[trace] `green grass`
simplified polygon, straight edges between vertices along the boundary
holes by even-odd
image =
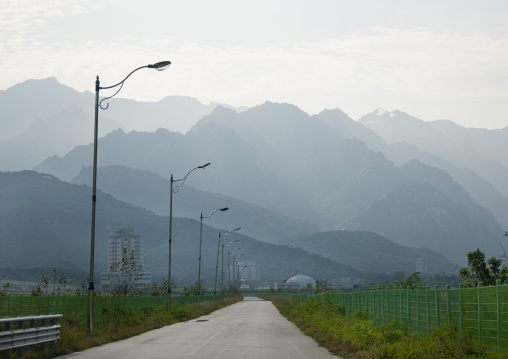
[[[48,359],[82,350],[131,337],[148,331],[179,322],[191,320],[242,300],[241,296],[224,299],[224,301],[206,302],[199,304],[177,304],[173,305],[170,312],[166,311],[166,306],[148,307],[136,310],[131,307],[119,312],[110,315],[105,323],[94,326],[94,335],[90,337],[85,323],[77,317],[63,318],[59,323],[61,327],[60,341],[58,341],[54,349],[31,352],[25,348],[23,358],[27,359]],[[11,351],[11,358],[17,358],[15,351]]]
[[[451,358],[455,359],[484,358],[494,358],[499,359],[508,357],[508,352],[489,352],[474,342],[468,332],[456,330],[452,327],[444,327],[428,336],[415,333],[404,323],[393,322],[389,324],[381,325],[368,321],[364,312],[357,312],[353,315],[345,316],[345,307],[330,302],[326,303],[313,301],[299,302],[284,298],[276,297],[266,298],[272,302],[284,316],[296,324],[304,333],[314,338],[318,343],[332,352],[346,359],[386,359],[390,358],[405,359],[430,359]]]

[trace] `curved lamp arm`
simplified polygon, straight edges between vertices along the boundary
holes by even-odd
[[[224,207],[224,208],[217,209],[213,211],[210,215],[206,216],[206,217],[201,214],[201,221],[206,218],[208,220],[204,223],[206,224],[211,218],[214,213],[218,211],[223,211],[223,212],[228,210],[229,209],[228,207]]]
[[[177,193],[178,192],[177,188],[184,184],[184,183],[186,179],[189,175],[192,172],[197,169],[205,169],[212,163],[206,163],[206,164],[198,166],[190,170],[183,178],[176,180],[171,179],[173,183],[182,181],[183,182],[177,185],[177,186],[173,188],[173,193]]]
[[[146,68],[153,68],[158,71],[162,71],[166,69],[170,66],[171,62],[169,61],[163,61],[155,64],[151,64],[139,67],[129,73],[123,80],[116,84],[111,86],[103,87],[99,86],[99,79],[97,75],[96,88],[97,92],[102,89],[110,89],[119,86],[121,87],[111,96],[104,98],[100,101],[98,105],[101,109],[106,110],[109,106],[109,104],[106,104],[106,107],[102,107],[102,102],[112,98],[118,94],[122,88],[125,81],[135,72],[141,69]]]

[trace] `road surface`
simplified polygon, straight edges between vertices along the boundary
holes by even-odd
[[[269,359],[273,358],[304,359],[313,359],[338,358],[323,347],[319,347],[315,341],[301,332],[296,326],[281,315],[271,302],[261,300],[255,297],[247,297],[242,301],[192,321],[175,324],[158,329],[124,340],[60,357],[60,359],[118,359],[196,358],[218,358],[223,359],[238,358]]]

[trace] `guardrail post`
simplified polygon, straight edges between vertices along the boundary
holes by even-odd
[[[29,327],[31,328],[35,328],[35,319],[32,318],[29,322]],[[30,347],[30,351],[33,351],[31,352],[35,351],[35,345],[31,346]]]
[[[46,321],[45,319],[41,319],[40,323],[41,327],[46,326]],[[46,343],[42,343],[41,345],[41,349],[44,350],[46,349]]]
[[[18,348],[17,351],[17,356],[20,357],[23,355],[23,348]],[[18,321],[17,329],[19,330],[23,329],[23,323],[21,320],[19,323]]]
[[[51,326],[55,325],[55,318],[51,318],[50,320],[50,324]],[[55,341],[51,341],[53,342],[50,342],[50,346],[52,349],[56,347],[55,346],[56,342]]]
[[[10,322],[8,322],[4,324],[4,331],[8,331],[12,330],[10,328]],[[5,358],[9,358],[9,350],[5,351],[4,359]],[[4,318],[9,318],[8,316]],[[10,300],[10,296],[9,294],[9,298]]]

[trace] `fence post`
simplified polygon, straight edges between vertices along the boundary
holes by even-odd
[[[410,287],[409,285],[406,289],[407,303],[407,316],[409,325],[412,327],[411,318],[411,304],[410,291]]]
[[[386,308],[386,319],[387,317],[386,323],[390,323],[390,307],[389,296],[388,289],[385,290]]]
[[[459,329],[462,329],[462,295],[463,283],[459,284],[459,292],[458,290],[459,296],[458,294],[459,300],[458,298],[459,306]]]
[[[404,316],[403,313],[402,296],[402,287],[400,287],[398,288],[399,298],[399,308],[400,320],[402,324]]]
[[[446,285],[446,289],[447,307],[448,323],[449,327],[451,325],[451,321],[452,315],[451,314],[450,289],[450,285]]]
[[[427,326],[427,334],[430,334],[431,321],[430,316],[430,304],[429,297],[430,289],[427,285],[426,290],[426,306],[427,316],[426,314],[427,320],[426,318]]]
[[[478,285],[477,292],[478,290],[478,341],[481,345],[481,325],[482,319],[481,300],[481,289],[483,286],[483,282],[479,282]]]
[[[21,293],[19,296],[20,300],[19,301],[19,314],[17,315],[21,316],[23,315],[22,312],[22,304],[23,300],[22,300],[23,298]]]
[[[7,316],[11,317],[10,316],[11,300],[11,294],[8,294],[7,312]]]
[[[416,316],[417,314],[416,321],[416,330],[419,334],[420,331],[419,329],[420,315],[420,310],[419,305],[420,300],[419,299],[420,288],[419,285],[416,289],[417,298],[416,302]]]
[[[500,297],[500,292],[499,294],[501,284],[501,280],[497,278],[496,283],[496,291],[497,311],[497,329],[498,349],[501,349],[501,318]]]
[[[435,293],[436,317],[436,324],[438,331],[440,327],[440,321],[439,314],[440,316],[439,305],[439,296],[438,294],[439,288],[436,284],[435,289]]]

